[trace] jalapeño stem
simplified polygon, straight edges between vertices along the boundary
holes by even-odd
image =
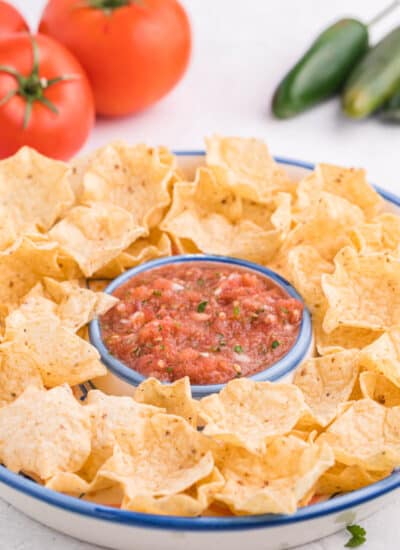
[[[400,5],[400,0],[394,0],[392,3],[387,6],[370,20],[367,24],[368,27],[370,27],[377,23],[392,12],[393,11]]]

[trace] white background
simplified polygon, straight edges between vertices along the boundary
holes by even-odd
[[[275,85],[323,26],[344,15],[357,16],[367,21],[385,4],[385,0],[336,0],[332,2],[318,0],[183,0],[192,20],[194,36],[194,50],[190,68],[185,78],[168,97],[148,111],[126,119],[99,121],[85,147],[89,150],[115,138],[123,138],[131,142],[145,141],[152,145],[163,144],[176,149],[200,148],[204,136],[213,132],[260,137],[267,140],[273,153],[311,161],[326,161],[367,168],[371,181],[389,189],[400,192],[399,162],[400,158],[400,126],[384,124],[375,118],[361,122],[346,120],[341,114],[338,101],[334,100],[293,120],[277,121],[270,116],[269,105]],[[57,534],[27,519],[0,500],[0,550],[88,550],[92,547]],[[368,533],[368,542],[362,547],[366,550],[394,550],[400,546],[400,503],[399,499],[396,505],[391,505],[363,523]],[[34,28],[46,0],[14,0]],[[347,539],[343,532],[324,540],[307,546],[307,550],[339,550]],[[390,18],[373,29],[372,42],[400,22],[400,8]]]

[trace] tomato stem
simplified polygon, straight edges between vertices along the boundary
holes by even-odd
[[[94,9],[99,9],[103,10],[106,14],[110,14],[116,9],[130,5],[135,3],[139,3],[139,0],[87,0],[87,5]]]
[[[31,73],[28,76],[24,76],[13,67],[0,65],[0,72],[4,72],[9,74],[15,78],[17,82],[17,88],[9,91],[4,97],[0,99],[0,106],[5,105],[13,96],[18,95],[25,99],[26,103],[26,107],[24,115],[23,128],[26,129],[29,123],[31,116],[34,102],[38,101],[54,113],[58,114],[58,108],[45,96],[44,92],[51,86],[60,82],[78,79],[79,75],[62,75],[48,80],[44,77],[40,77],[39,72],[40,65],[39,60],[39,52],[38,45],[34,37],[31,37],[33,61]]]

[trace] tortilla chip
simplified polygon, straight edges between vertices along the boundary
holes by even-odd
[[[35,388],[29,388],[14,402],[0,409],[0,459],[11,471],[20,472],[45,480],[61,472],[75,472],[81,467],[90,452],[90,421],[86,410],[76,401],[69,387],[64,386],[45,391]]]
[[[161,257],[172,255],[172,248],[171,241],[168,235],[156,229],[152,229],[148,237],[143,237],[138,239],[122,252],[113,260],[103,267],[93,275],[95,277],[114,278],[126,270],[146,262]]]
[[[282,247],[279,256],[284,258],[289,251],[295,247],[305,244],[314,247],[321,257],[328,261],[332,261],[338,251],[349,242],[348,233],[352,227],[359,225],[364,221],[364,217],[363,213],[359,207],[338,196],[325,192],[321,192],[316,203],[312,205],[304,211],[304,220],[295,227],[289,234]]]
[[[293,429],[302,416],[309,412],[301,392],[295,385],[265,382],[257,382],[244,378],[231,381],[223,388],[219,394],[213,394],[203,398],[200,402],[199,412],[205,423],[204,434],[218,440],[228,442],[234,445],[242,446],[250,451],[257,452],[264,452],[268,441],[280,435],[286,434]]]
[[[81,287],[76,280],[60,282],[50,278],[44,278],[43,283],[46,292],[57,305],[56,310],[56,314],[60,319],[63,326],[75,332],[90,321],[96,317],[104,314],[118,302],[118,299],[111,295],[100,292],[94,292],[90,289]]]
[[[120,142],[116,142],[98,150],[91,155],[85,167],[83,175],[83,189],[80,199],[82,203],[105,202],[127,210],[132,216],[135,225],[148,229],[157,225],[161,219],[164,210],[170,203],[169,186],[173,173],[170,156],[166,156],[165,152],[160,156],[157,150],[147,148],[145,145],[129,146]],[[167,160],[168,164],[163,164],[162,160]]]
[[[102,203],[98,202],[90,205],[76,207],[70,210],[66,216],[49,231],[50,238],[59,243],[64,252],[76,261],[85,276],[91,275],[116,257],[135,240],[147,233],[144,228],[136,224],[131,214],[125,210],[109,203]]]
[[[87,282],[88,288],[94,292],[103,292],[110,283],[110,279],[89,279],[91,280],[87,280]]]
[[[361,349],[375,341],[383,333],[376,331],[363,328],[358,328],[346,326],[340,326],[328,334],[324,331],[323,326],[324,315],[326,310],[323,310],[316,313],[313,317],[313,323],[314,337],[317,350],[320,355],[326,355],[332,353],[337,353],[347,349]]]
[[[214,462],[208,439],[191,427],[181,418],[173,415],[157,414],[147,419],[144,423],[142,445],[135,443],[131,444],[129,451],[123,452],[117,444],[114,449],[113,456],[99,469],[98,476],[120,483],[124,489],[125,495],[123,506],[127,506],[131,509],[136,509],[135,502],[140,501],[144,497],[163,497],[180,494],[210,475],[214,468]]]
[[[224,488],[216,495],[216,499],[227,505],[234,514],[294,513],[299,503],[313,488],[318,479],[334,462],[333,454],[328,445],[321,445],[305,442],[293,436],[276,438],[271,443],[264,454],[260,455],[254,454],[242,448],[226,445],[220,453],[216,455],[216,463],[226,481]]]
[[[27,294],[32,287],[44,276],[48,276],[58,278],[64,278],[63,271],[58,263],[59,252],[58,245],[45,239],[35,242],[29,237],[25,237],[14,244],[13,247],[0,253],[0,269],[2,276],[0,282],[0,311],[3,315],[6,314],[14,308],[18,306],[20,299]]]
[[[46,315],[33,320],[21,318],[19,323],[15,321],[12,326],[12,330],[8,335],[7,342],[10,355],[15,355],[15,359],[20,355],[28,354],[36,364],[42,377],[43,382],[46,387],[53,387],[65,383],[72,385],[82,383],[93,377],[106,375],[106,367],[101,363],[99,354],[96,349],[71,331],[64,327],[56,315]]]
[[[284,277],[288,279],[302,296],[311,312],[315,313],[325,307],[326,299],[322,289],[321,278],[324,273],[331,273],[334,268],[333,263],[324,259],[314,247],[307,245],[299,245],[290,250],[287,255],[284,262],[279,265],[272,261],[271,267],[277,269]]]
[[[179,183],[175,185],[174,189],[172,206],[161,225],[161,229],[167,231],[176,239],[185,239],[191,241],[200,251],[216,254],[236,256],[250,260],[262,262],[267,261],[271,258],[281,244],[283,237],[282,231],[276,229],[264,230],[248,219],[240,219],[241,207],[228,187],[219,186],[209,170],[203,168],[198,170],[195,183]]]
[[[190,517],[197,516],[203,513],[210,505],[213,501],[215,494],[224,486],[224,480],[222,476],[215,467],[211,474],[196,484],[190,489],[181,494],[158,498],[154,497],[135,497],[132,501],[125,499],[122,504],[122,508],[140,512],[165,515],[175,515]]]
[[[289,179],[283,168],[276,163],[271,156],[265,143],[260,140],[248,138],[222,137],[215,135],[206,139],[206,163],[215,173],[219,182],[232,188],[237,195],[243,198],[262,203],[267,202],[278,192],[292,192],[295,186]]]
[[[318,424],[323,427],[329,424],[337,415],[340,404],[346,402],[351,396],[359,371],[359,354],[357,350],[349,350],[338,353],[335,353],[322,357],[310,359],[301,365],[295,372],[294,383],[302,390],[305,400]]]
[[[41,283],[37,283],[21,300],[19,307],[11,312],[5,320],[5,330],[4,339],[9,340],[13,338],[15,333],[19,331],[21,324],[41,318],[51,317],[57,323],[61,322],[62,326],[76,332],[97,315],[101,315],[116,304],[119,300],[110,295],[80,287],[77,280],[61,282],[45,277]]]
[[[324,331],[329,333],[339,326],[359,327],[378,331],[389,330],[399,324],[400,314],[400,260],[386,254],[358,255],[352,247],[346,247],[339,252],[335,259],[335,271],[332,275],[328,274],[322,276],[322,286],[328,301],[329,307],[325,315],[323,326]]]
[[[13,156],[0,161],[0,210],[2,214],[2,229],[0,233],[0,249],[8,248],[19,236],[39,230],[47,231],[62,214],[73,204],[74,196],[68,181],[68,164],[47,158],[29,147],[23,147]]]
[[[39,282],[26,296],[21,299],[21,303],[18,308],[13,310],[4,320],[4,331],[3,340],[7,341],[13,339],[15,335],[20,331],[20,327],[27,322],[34,322],[39,318],[48,318],[53,319],[57,324],[56,305],[51,301],[44,297],[43,292],[41,296],[42,286]]]
[[[389,470],[376,472],[367,470],[357,465],[351,466],[342,465],[338,463],[324,473],[318,481],[316,489],[316,493],[324,495],[332,495],[357,490],[372,484],[390,475],[391,471]]]
[[[400,407],[386,408],[371,399],[363,399],[344,406],[343,411],[331,425],[318,437],[317,441],[328,443],[334,451],[336,460],[346,465],[357,465],[368,470],[384,471],[392,469],[400,464],[400,432],[399,428],[400,416]]]
[[[360,364],[366,369],[382,374],[394,384],[400,388],[400,329],[394,329],[385,333],[372,343],[361,351],[360,356]]]
[[[132,432],[135,428],[139,433],[143,428],[143,421],[147,418],[164,410],[148,405],[140,404],[130,397],[124,396],[109,396],[104,394],[98,390],[93,390],[89,392],[85,402],[85,406],[90,416],[92,423],[92,441],[91,445],[92,449],[90,457],[84,466],[82,474],[88,480],[92,480],[100,467],[112,454],[117,441],[122,445],[124,440],[124,432]]]
[[[90,484],[83,479],[78,475],[74,473],[66,472],[61,472],[51,477],[46,483],[46,487],[53,490],[72,496],[79,496],[84,494],[88,492],[90,488]]]
[[[363,396],[374,400],[380,404],[389,407],[400,406],[400,388],[394,384],[385,376],[375,372],[365,371],[360,374],[359,381],[360,389]]]
[[[193,427],[197,427],[197,417],[198,403],[192,398],[190,382],[188,377],[184,377],[170,384],[163,384],[154,378],[149,378],[142,382],[135,390],[134,398],[137,402],[162,408],[168,413],[183,417]]]
[[[289,231],[291,227],[292,217],[291,206],[292,198],[289,193],[278,192],[268,203],[260,203],[242,198],[241,205],[241,219],[250,221],[259,227],[265,230],[278,229],[285,233]]]
[[[2,405],[12,401],[21,395],[28,387],[43,388],[42,378],[35,362],[28,354],[24,353],[15,354],[9,348],[9,344],[0,344],[0,404]]]
[[[368,219],[378,214],[383,208],[384,202],[382,198],[366,180],[365,169],[346,168],[327,164],[317,164],[314,172],[299,183],[298,191],[299,201],[302,207],[309,206],[316,203],[319,192],[325,191],[343,198],[361,208]]]

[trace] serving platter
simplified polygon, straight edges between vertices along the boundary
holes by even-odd
[[[16,475],[0,465],[0,496],[27,515],[48,526],[82,540],[117,550],[161,548],[166,550],[191,548],[200,550],[206,546],[212,549],[223,547],[238,550],[250,542],[255,550],[277,550],[294,547],[328,535],[343,528],[350,523],[359,522],[385,505],[393,498],[400,488],[400,472],[396,472],[383,480],[362,489],[316,504],[304,507],[291,516],[265,515],[234,517],[211,517],[189,518],[152,515],[120,510],[76,499],[50,490],[21,475]],[[313,169],[313,165],[302,161],[276,157],[277,162],[284,165],[291,179],[298,180]],[[200,151],[177,151],[181,169],[192,176],[196,166],[203,162],[204,153]],[[388,211],[400,212],[400,198],[380,188],[375,187],[386,201]],[[91,384],[86,384],[80,388],[82,400]],[[112,393],[114,388],[110,386],[102,388]]]

